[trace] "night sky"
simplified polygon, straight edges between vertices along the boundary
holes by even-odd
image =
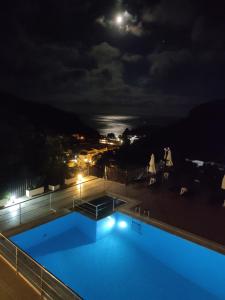
[[[0,68],[0,89],[21,97],[44,102],[75,112],[112,113],[128,113],[154,115],[182,115],[192,107],[202,102],[225,98],[225,16],[224,1],[170,0],[153,1],[135,0],[126,1],[90,0],[20,0],[18,1],[5,1],[1,5],[0,21],[1,27]]]

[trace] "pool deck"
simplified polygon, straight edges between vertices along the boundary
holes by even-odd
[[[166,184],[155,189],[150,188],[144,183],[140,183],[125,185],[117,182],[107,181],[100,178],[86,182],[82,189],[82,202],[89,198],[93,199],[106,191],[108,194],[117,196],[127,200],[127,205],[119,208],[120,211],[128,213],[147,222],[179,235],[180,235],[221,252],[225,254],[225,207],[213,204],[209,199],[207,191],[203,193],[185,197],[180,196],[178,192],[171,191]],[[28,214],[22,225],[17,226],[17,215],[5,228],[5,230],[0,229],[8,236],[22,230],[22,231],[48,221],[64,214],[68,213],[71,206],[71,200],[77,192],[72,186],[67,189],[59,191],[54,194],[56,213],[50,210],[46,215],[46,211],[35,209],[33,215]],[[0,258],[0,299],[40,299],[40,296],[19,276]],[[37,198],[37,204],[40,198],[43,199],[49,195],[44,195]],[[133,208],[140,207],[140,213]],[[92,176],[87,179],[93,179]]]
[[[5,300],[32,300],[41,299],[39,295],[35,291],[28,283],[15,273],[15,272],[0,256],[0,299]]]
[[[154,189],[149,188],[145,183],[139,183],[127,185],[112,181],[106,181],[98,177],[95,181],[93,176],[89,176],[86,180],[90,180],[83,185],[82,190],[82,201],[95,198],[106,191],[119,196],[127,197],[128,203],[127,211],[134,211],[133,207],[137,205],[141,207],[141,215],[148,211],[151,218],[186,231],[225,246],[225,208],[220,205],[216,205],[209,201],[207,190],[203,193],[185,197],[180,196],[178,192],[171,192],[166,184]],[[65,208],[71,208],[72,204],[71,200],[78,191],[72,187],[54,193],[54,206],[58,213]],[[25,215],[23,229],[29,228],[33,220],[40,218],[40,224],[46,217],[47,221],[52,212],[40,209],[38,207],[30,213]],[[7,225],[0,229],[3,233],[14,227],[17,228],[18,218],[16,215]],[[40,200],[50,196],[48,195],[43,195],[36,199],[37,203]]]
[[[207,192],[204,194],[198,194],[191,196],[184,197],[180,196],[178,192],[172,192],[165,187],[162,187],[157,190],[151,190],[147,187],[141,188],[139,199],[142,202],[141,207],[143,213],[145,210],[149,210],[150,216],[167,224],[197,235],[225,246],[225,208],[220,205],[211,204],[207,196]]]

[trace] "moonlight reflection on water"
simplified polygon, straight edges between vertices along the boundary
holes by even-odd
[[[91,127],[95,129],[102,135],[106,135],[109,133],[113,133],[117,136],[122,134],[126,128],[135,128],[152,125],[161,127],[178,120],[178,118],[161,116],[155,117],[139,115],[112,115],[101,114],[97,115],[80,115],[81,120],[85,123]]]
[[[113,133],[117,136],[123,133],[126,128],[130,129],[135,127],[141,123],[141,118],[138,116],[115,115],[95,115],[88,118],[88,122],[91,127],[96,128],[101,135],[106,135],[109,133]],[[87,118],[82,118],[83,120],[87,122]]]
[[[100,134],[105,135],[112,132],[117,136],[123,133],[126,128],[127,128],[131,129],[139,118],[137,116],[109,115],[97,115],[92,119],[99,125],[98,127]]]

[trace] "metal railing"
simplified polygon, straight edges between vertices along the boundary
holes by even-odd
[[[86,202],[82,204],[78,204],[77,206],[80,210],[85,212],[97,220],[100,217],[104,216],[104,214],[110,211],[111,212],[113,212],[115,207],[114,202],[115,201],[113,198],[111,202],[109,202],[107,201],[96,205],[90,202]]]
[[[126,203],[126,201],[120,200],[116,198],[112,198],[112,199],[104,201],[104,198],[103,200],[104,202],[97,204],[96,204],[89,202],[89,201],[82,204],[77,203],[77,207],[82,211],[89,215],[93,218],[97,220],[100,218],[104,217],[109,214],[113,212],[117,206],[121,205]],[[118,203],[119,201],[119,205]]]
[[[61,300],[59,299],[68,300],[78,300],[82,298],[72,290],[64,284],[42,266],[34,260],[28,255],[19,248],[2,234],[0,232],[0,255],[10,263],[17,273],[29,281],[40,294],[43,298],[48,299]]]
[[[64,209],[74,208],[77,204],[86,199],[96,196],[105,192],[105,184],[104,180],[98,178],[94,178],[68,187],[54,192],[49,192],[26,200],[0,209],[0,232],[2,232],[15,227],[19,225],[27,223],[49,215],[53,211],[58,211]]]
[[[79,205],[106,193],[114,194],[124,196],[129,196],[128,193],[129,190],[126,185],[115,182],[108,181],[101,178],[92,178],[92,179],[69,186],[60,190],[43,194],[6,207],[0,208],[0,233],[17,227],[20,225],[29,223],[39,219],[49,217],[54,212],[61,212],[65,209],[75,209],[75,207],[79,207]],[[103,204],[97,211],[103,210]]]
[[[51,192],[0,209],[0,231],[6,230],[16,227],[21,224],[29,223],[49,214],[52,210],[59,211],[65,208],[74,208],[78,206],[82,203],[89,203],[89,206],[93,208],[93,212],[94,218],[98,219],[99,215],[104,213],[104,211],[110,207],[104,202],[97,205],[92,204],[87,200],[93,199],[97,196],[104,195],[106,191],[115,192],[122,194],[126,194],[126,188],[122,185],[117,183],[116,185],[99,178],[95,178],[87,181],[82,182],[55,192]],[[18,274],[22,275],[26,279],[39,291],[40,295],[48,299],[61,299],[65,300],[76,299],[82,299],[74,292],[39,264],[1,233],[0,234],[0,255],[6,259],[11,264]],[[111,203],[111,210],[114,210],[115,204],[114,199]]]

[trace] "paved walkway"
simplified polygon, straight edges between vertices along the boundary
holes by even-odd
[[[1,257],[0,259],[0,299],[3,300],[33,300],[40,299],[40,296],[32,289],[28,283],[15,273]]]

